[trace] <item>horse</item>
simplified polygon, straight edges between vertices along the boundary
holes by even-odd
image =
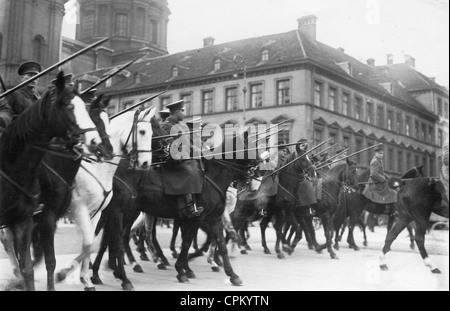
[[[101,138],[88,114],[84,103],[75,88],[65,86],[64,77],[64,72],[60,71],[57,76],[55,87],[49,88],[40,99],[28,108],[3,132],[0,142],[0,191],[1,195],[0,204],[0,226],[9,228],[12,234],[15,254],[17,258],[26,290],[35,291],[34,272],[30,249],[34,224],[33,215],[37,209],[41,192],[41,187],[39,183],[39,175],[41,171],[41,164],[47,152],[51,141],[57,138],[67,141],[72,139],[72,135],[77,136],[82,135],[86,146],[90,152],[100,144]]]
[[[246,158],[240,159],[234,156],[230,158],[229,154],[223,159],[218,159],[222,154],[224,145],[229,147],[229,144],[216,145],[213,159],[205,160],[203,157],[200,161],[204,171],[205,179],[202,194],[198,195],[197,202],[204,207],[204,211],[199,217],[188,218],[177,211],[177,197],[164,194],[162,187],[161,166],[153,166],[144,172],[135,190],[136,198],[130,198],[130,194],[121,196],[121,202],[128,201],[129,208],[150,215],[150,217],[146,217],[146,231],[147,243],[152,244],[152,236],[151,225],[154,221],[154,217],[179,220],[182,234],[182,248],[174,268],[178,271],[177,280],[182,283],[189,283],[189,278],[196,278],[194,273],[188,266],[188,251],[200,225],[217,240],[221,254],[224,259],[225,271],[233,285],[241,285],[242,282],[232,269],[228,256],[219,219],[224,210],[225,198],[225,193],[233,178],[247,178],[248,170],[255,160]],[[114,275],[124,280],[126,276],[123,266],[123,248],[124,238],[119,236],[115,239],[109,239],[110,243],[114,242],[118,244],[116,248],[120,252],[115,255],[118,265]],[[95,268],[93,264],[93,277],[97,277]],[[222,150],[220,153],[216,150]]]
[[[100,163],[94,162],[83,162],[75,178],[75,187],[72,192],[72,198],[69,210],[81,232],[83,239],[82,253],[72,261],[81,264],[80,273],[80,279],[86,291],[94,291],[96,286],[91,282],[89,269],[90,255],[94,250],[95,230],[96,224],[99,220],[102,210],[107,207],[113,196],[113,186],[114,176],[118,168],[122,166],[127,170],[144,170],[152,163],[152,154],[151,139],[153,131],[150,121],[154,116],[156,108],[150,107],[144,110],[128,111],[109,120],[106,126],[115,155],[112,160]],[[75,267],[71,266],[61,270],[57,274],[58,281],[64,280]]]
[[[431,177],[426,177],[418,176],[411,178],[405,178],[400,181],[400,189],[398,195],[397,213],[399,214],[395,223],[391,230],[388,231],[380,258],[380,269],[385,271],[389,269],[386,262],[386,254],[390,251],[392,243],[408,224],[414,221],[416,230],[415,235],[415,241],[425,265],[429,268],[432,273],[441,273],[440,269],[436,267],[429,257],[425,247],[425,235],[428,227],[430,216],[432,212],[448,219],[448,208],[442,204],[442,195],[446,192],[441,180]]]
[[[357,173],[356,166],[353,167],[354,172],[346,176],[346,184],[339,196],[340,206],[339,211],[334,220],[334,226],[338,231],[341,227],[346,217],[350,217],[348,228],[348,236],[347,240],[349,247],[359,251],[359,248],[354,241],[353,230],[361,215],[364,210],[377,214],[384,214],[385,209],[385,205],[372,202],[363,195],[362,192],[369,178],[370,170],[368,169],[361,174]],[[402,176],[403,179],[408,178],[415,178],[423,176],[423,165],[409,170]],[[391,204],[389,219],[387,227],[388,232],[391,229],[395,221],[396,215],[395,217],[396,204]],[[335,239],[335,243],[334,248],[339,249],[339,235],[337,232]],[[414,235],[411,224],[407,227],[410,233],[410,239],[414,239]],[[413,249],[413,244],[409,246]]]

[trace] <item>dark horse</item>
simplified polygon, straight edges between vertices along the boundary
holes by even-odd
[[[100,143],[100,137],[95,127],[86,110],[85,104],[73,87],[65,88],[64,73],[60,72],[57,77],[56,87],[50,89],[36,102],[24,111],[11,125],[6,128],[1,137],[0,148],[0,226],[9,228],[12,233],[15,252],[24,281],[26,290],[35,290],[34,277],[34,272],[30,249],[34,224],[33,215],[38,206],[41,189],[39,181],[40,165],[47,152],[47,148],[53,138],[58,138],[70,140],[67,133],[84,133],[84,142],[91,151]]]
[[[348,217],[350,218],[348,226],[348,236],[347,240],[349,247],[355,250],[359,250],[359,249],[354,240],[353,231],[359,220],[363,210],[377,214],[384,214],[385,210],[385,205],[375,203],[366,198],[362,193],[370,175],[370,170],[366,169],[362,174],[358,174],[355,164],[350,172],[346,176],[345,184],[339,196],[340,208],[334,220],[334,225],[336,230],[335,243],[334,247],[339,250],[339,230],[343,225],[344,221]],[[401,178],[403,179],[414,178],[424,176],[422,171],[423,166],[415,167],[406,172]],[[396,203],[390,205],[389,214],[389,221],[387,227],[388,232],[394,224],[395,219]],[[410,239],[414,238],[411,224],[407,226],[410,233]],[[413,249],[413,241],[411,241],[412,247]]]
[[[444,217],[448,218],[448,207],[442,206],[442,196],[445,192],[444,186],[440,180],[435,178],[421,177],[416,178],[409,178],[401,181],[401,187],[398,196],[398,203],[397,208],[398,218],[395,224],[387,235],[380,259],[380,268],[383,270],[388,270],[386,262],[385,256],[390,250],[392,244],[397,237],[407,225],[414,221],[416,229],[415,240],[422,258],[426,266],[429,267],[432,273],[442,273],[432,262],[428,256],[425,246],[425,236],[429,223],[430,216],[432,212]]]
[[[56,264],[54,245],[54,235],[56,228],[56,221],[66,215],[72,198],[72,191],[74,187],[74,181],[82,160],[91,161],[102,160],[111,160],[113,156],[113,149],[108,135],[105,128],[105,122],[102,118],[108,117],[102,99],[101,94],[89,107],[89,114],[97,129],[102,140],[101,144],[97,146],[95,154],[96,158],[92,159],[87,154],[81,155],[71,146],[74,142],[70,142],[69,146],[60,146],[61,150],[50,150],[46,155],[41,163],[42,167],[39,179],[41,186],[41,192],[40,203],[45,204],[42,212],[37,214],[33,218],[36,224],[33,234],[34,262],[38,263],[42,257],[42,251],[45,256],[45,263],[47,271],[47,290],[54,291],[55,287],[54,273]]]
[[[219,248],[225,265],[225,271],[234,285],[241,285],[242,281],[234,272],[230,263],[223,235],[223,228],[220,222],[220,218],[224,211],[225,193],[231,182],[236,178],[248,178],[247,173],[251,164],[255,163],[254,159],[238,159],[233,155],[227,154],[224,159],[211,158],[207,160],[202,158],[201,162],[204,170],[204,184],[202,194],[200,194],[197,201],[199,205],[204,207],[204,211],[199,217],[189,218],[180,215],[177,209],[177,197],[164,194],[162,186],[162,179],[160,167],[156,165],[145,171],[134,188],[135,199],[131,198],[130,193],[121,196],[122,202],[127,202],[123,209],[133,210],[151,215],[151,222],[156,217],[170,219],[176,219],[180,222],[182,237],[182,248],[175,266],[178,273],[177,278],[181,283],[188,283],[190,278],[195,278],[195,275],[188,265],[188,251],[200,225],[218,241]],[[123,238],[115,235],[115,238],[109,237],[110,253],[112,249],[111,243],[119,244],[115,249],[121,252],[115,255],[118,264],[114,274],[123,280],[126,276],[123,266]],[[150,245],[153,241],[151,227],[146,227],[146,235]],[[223,144],[216,147],[214,154],[221,154],[221,148],[230,144]],[[93,266],[93,277],[98,277],[95,271]],[[111,203],[115,200],[113,196]]]

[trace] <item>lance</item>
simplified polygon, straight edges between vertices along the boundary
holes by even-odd
[[[167,92],[167,89],[157,94],[151,96],[139,102],[138,103],[126,108],[119,112],[113,115],[109,118],[111,120],[123,114],[128,111],[132,110],[137,107]]]
[[[81,92],[80,95],[82,95],[88,92],[108,79],[117,74],[121,71],[125,69],[135,62],[143,57],[144,56],[141,56],[123,65],[110,74],[104,77],[97,82]]]
[[[274,124],[270,126],[265,131],[266,133],[265,134],[269,131],[274,127],[278,126],[284,123],[291,121],[293,121],[293,119],[288,119],[283,121],[282,121],[276,124]],[[248,139],[254,137],[258,135],[258,133],[254,133],[256,134],[252,134],[248,136]],[[263,138],[267,136],[265,136],[258,139],[258,140]]]
[[[284,144],[269,146],[266,148],[272,148],[285,147],[289,146],[298,145],[299,143],[300,142],[295,142],[293,143]],[[262,149],[265,147],[262,146],[258,148]],[[309,141],[307,142],[311,142],[313,141]],[[333,146],[335,146],[334,144]],[[327,149],[329,149],[328,147]]]
[[[334,138],[332,137],[330,137],[330,138],[319,144],[313,148],[296,158],[288,163],[277,169],[272,172],[264,177],[262,181],[263,181],[272,175],[276,173],[282,169],[286,167],[303,157],[310,153],[316,149],[320,147],[332,139]]]
[[[110,39],[112,37],[107,37],[105,38],[100,40],[79,51],[59,62],[47,68],[41,72],[27,80],[14,87],[10,89],[5,91],[4,93],[0,94],[0,99],[14,92],[25,85],[26,85],[35,80],[46,74],[56,68],[61,66],[76,57],[84,53],[89,50],[98,46]]]
[[[361,150],[353,153],[339,160],[340,161],[348,158],[355,155],[363,152],[378,146],[383,144],[381,143],[374,145]],[[315,169],[320,169],[324,167],[322,166],[322,167],[317,168]],[[332,164],[334,162],[327,164],[328,165]]]
[[[171,134],[158,136],[152,137],[152,141],[154,139],[162,139],[174,137],[177,137],[181,135],[185,135],[194,134],[202,132],[203,131],[199,130],[197,131],[192,131],[182,132],[175,134]]]
[[[341,161],[342,159],[337,160],[339,161],[331,161],[334,159],[338,157],[348,151],[348,148],[345,149],[337,154],[327,159],[321,163],[320,163],[316,166],[318,167],[317,170],[325,167],[334,163]]]

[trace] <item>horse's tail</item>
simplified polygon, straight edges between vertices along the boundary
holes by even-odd
[[[100,232],[105,226],[107,220],[106,213],[103,213],[103,211],[95,229],[95,236],[99,236],[98,235]]]

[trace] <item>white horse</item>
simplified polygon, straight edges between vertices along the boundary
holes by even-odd
[[[113,119],[109,122],[105,122],[116,157],[112,161],[101,163],[95,163],[83,162],[75,179],[75,187],[72,193],[72,198],[69,209],[83,236],[83,245],[82,252],[74,261],[81,264],[80,279],[87,291],[96,289],[90,279],[89,267],[90,255],[94,250],[95,228],[102,210],[108,205],[112,197],[113,178],[120,161],[122,157],[132,157],[132,162],[137,169],[144,169],[150,166],[152,159],[151,147],[153,130],[150,121],[155,114],[154,106],[142,111],[129,111]],[[72,265],[58,273],[59,280],[63,280],[74,267]]]

